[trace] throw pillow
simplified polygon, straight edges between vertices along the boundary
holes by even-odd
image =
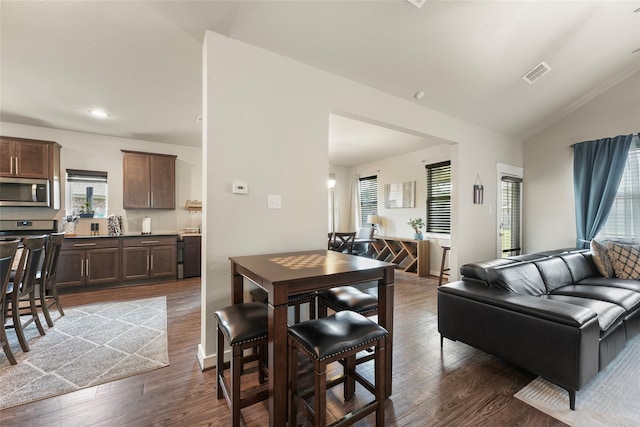
[[[593,239],[590,244],[590,248],[593,255],[593,260],[598,270],[602,276],[607,278],[614,277],[615,274],[613,266],[606,247],[605,242],[599,242]]]
[[[607,243],[606,246],[615,271],[616,277],[623,279],[629,279],[640,280],[640,245],[636,246],[628,245],[623,245],[612,243]]]

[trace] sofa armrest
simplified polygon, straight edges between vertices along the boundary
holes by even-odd
[[[438,329],[442,337],[460,341],[501,358],[542,377],[568,390],[580,390],[598,373],[599,341],[599,329],[596,313],[587,308],[557,301],[552,301],[534,296],[516,294],[502,289],[488,288],[479,284],[460,281],[438,287]]]

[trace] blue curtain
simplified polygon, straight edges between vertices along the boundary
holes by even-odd
[[[576,247],[583,248],[589,247],[589,243],[604,226],[617,192],[627,159],[630,146],[633,135],[624,135],[616,137],[578,143],[573,145],[574,151],[574,185],[577,235]]]

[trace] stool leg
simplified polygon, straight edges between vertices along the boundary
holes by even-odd
[[[355,394],[355,379],[354,375],[356,367],[356,357],[354,354],[353,356],[349,356],[344,359],[344,373],[345,377],[343,386],[344,388],[344,397],[345,401],[350,400]]]
[[[242,366],[243,366],[242,359],[242,349],[238,346],[232,346],[231,373],[231,378],[230,385],[232,398],[231,399],[232,407],[231,411],[232,415],[232,423],[233,427],[239,427],[240,423],[240,385],[241,387],[240,381]]]
[[[301,319],[301,313],[300,304],[295,304],[294,307],[294,323],[300,323]]]
[[[447,250],[445,249],[443,249],[440,272],[438,286],[441,286],[445,269],[445,265]]]
[[[309,304],[309,318],[311,319],[315,319],[316,317],[316,299],[314,296],[311,300],[311,301]]]
[[[314,380],[314,426],[326,426],[326,363],[316,360],[315,359]]]
[[[375,357],[374,361],[375,367],[375,397],[377,402],[376,419],[376,427],[385,427],[385,391],[386,387],[385,382],[386,360],[385,355],[385,347],[386,339],[383,338],[375,348]]]
[[[289,385],[288,389],[289,419],[289,426],[296,426],[297,414],[297,372],[298,368],[297,364],[298,352],[297,348],[291,344],[291,340],[289,340]]]
[[[224,336],[220,329],[217,326],[217,345],[216,368],[217,397],[219,399],[221,399],[224,397],[222,387],[222,376],[224,372]]]

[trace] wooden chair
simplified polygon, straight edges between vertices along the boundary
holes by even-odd
[[[45,335],[44,329],[41,323],[37,312],[36,293],[37,275],[44,250],[46,235],[40,236],[28,237],[23,240],[23,249],[20,261],[16,270],[12,281],[10,277],[10,280],[7,291],[7,309],[5,313],[5,318],[12,317],[12,324],[5,327],[14,328],[23,352],[30,351],[23,329],[34,321],[40,334]],[[27,321],[22,323],[21,317],[28,317]]]
[[[2,318],[4,323],[7,292],[12,265],[15,257],[19,242],[17,239],[12,241],[0,242],[0,318]],[[5,354],[11,365],[18,364],[13,354],[6,335],[4,324],[0,330],[0,345],[3,349]]]
[[[385,426],[384,412],[385,406],[385,371],[386,367],[385,350],[387,331],[376,323],[359,314],[349,311],[343,311],[331,316],[307,321],[291,326],[288,334],[289,358],[289,425],[297,425],[298,403],[302,406],[308,419],[316,426],[326,426],[326,390],[344,382],[344,399],[348,401],[355,395],[355,389],[348,389],[346,378],[351,377],[374,395],[374,400],[348,413],[344,417],[332,424],[342,426],[352,425],[371,413],[376,412],[376,427]],[[357,353],[370,348],[374,348],[374,385],[355,371],[355,358]],[[314,365],[313,386],[310,390],[298,390],[298,353],[305,355]],[[327,364],[343,360],[344,375],[327,380]],[[313,395],[313,405],[306,400]]]
[[[356,232],[335,232],[334,235],[333,242],[330,246],[330,250],[351,254],[353,252],[353,248]]]
[[[55,305],[61,316],[65,315],[58,297],[56,278],[58,261],[64,237],[64,233],[53,233],[48,236],[45,248],[45,259],[42,270],[38,273],[39,291],[39,301],[38,305],[42,310],[47,323],[49,327],[53,327],[53,322],[50,315],[49,309]]]
[[[369,254],[370,250],[371,242],[354,242],[352,253],[359,256],[365,256]],[[356,236],[356,240],[359,239],[372,240],[374,233],[374,227],[361,227],[358,232]]]
[[[440,271],[439,276],[438,286],[441,286],[443,281],[444,276],[450,277],[449,276],[450,268],[445,268],[446,262],[447,253],[449,252],[450,248],[450,246],[442,245],[443,252],[442,253],[441,267]]]

